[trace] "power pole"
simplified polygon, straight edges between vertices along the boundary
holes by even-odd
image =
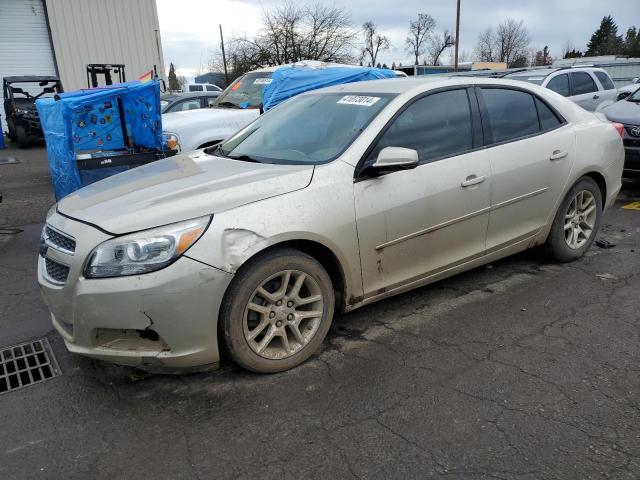
[[[223,34],[222,30],[222,26],[223,25],[219,24],[221,43],[221,47],[223,59],[226,86],[227,84],[228,86],[229,82],[227,67],[225,52]]]
[[[454,71],[458,71],[458,63],[459,41],[460,19],[460,0],[457,0],[456,26],[455,47],[455,60]]]

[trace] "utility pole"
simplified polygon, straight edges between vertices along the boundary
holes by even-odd
[[[223,34],[222,30],[222,26],[223,25],[219,24],[221,42],[221,46],[223,61],[226,85],[228,85],[229,81],[227,67],[225,52]]]
[[[455,60],[454,71],[458,71],[458,63],[459,41],[460,19],[460,0],[457,0],[456,26],[455,45]]]

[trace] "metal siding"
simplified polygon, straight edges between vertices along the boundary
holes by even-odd
[[[65,89],[69,91],[87,87],[86,74],[86,65],[92,63],[124,63],[127,80],[136,79],[156,65],[160,76],[164,78],[164,62],[156,44],[156,33],[159,29],[155,0],[46,0],[54,47],[60,74]]]
[[[0,0],[0,81],[4,76],[19,75],[56,75],[55,65],[48,32],[44,7],[42,0]],[[5,113],[4,108],[0,107],[0,115],[2,115],[2,129],[6,131]],[[2,95],[0,86],[0,96]]]

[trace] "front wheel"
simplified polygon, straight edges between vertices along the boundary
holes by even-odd
[[[572,188],[565,197],[556,214],[547,243],[553,257],[560,262],[569,262],[580,258],[592,244],[599,229],[603,210],[602,195],[598,186],[594,180],[589,177],[582,177]]]
[[[325,269],[311,256],[294,249],[280,249],[265,253],[243,267],[230,286],[222,306],[220,319],[223,328],[224,340],[233,360],[244,368],[259,373],[274,373],[292,368],[303,362],[319,349],[328,331],[333,317],[335,298],[332,283]]]
[[[16,141],[18,145],[19,148],[23,149],[28,147],[29,145],[29,140],[24,126],[22,125],[16,125],[15,127],[15,131]]]

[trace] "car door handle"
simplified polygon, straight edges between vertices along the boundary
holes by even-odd
[[[598,96],[597,94],[592,97],[595,101],[595,99],[599,99],[599,94]]]
[[[461,187],[465,188],[468,187],[479,184],[485,181],[486,177],[484,176],[470,175],[461,183]]]
[[[551,160],[558,160],[563,158],[567,156],[568,154],[569,153],[565,151],[555,150],[551,155],[549,158]]]

